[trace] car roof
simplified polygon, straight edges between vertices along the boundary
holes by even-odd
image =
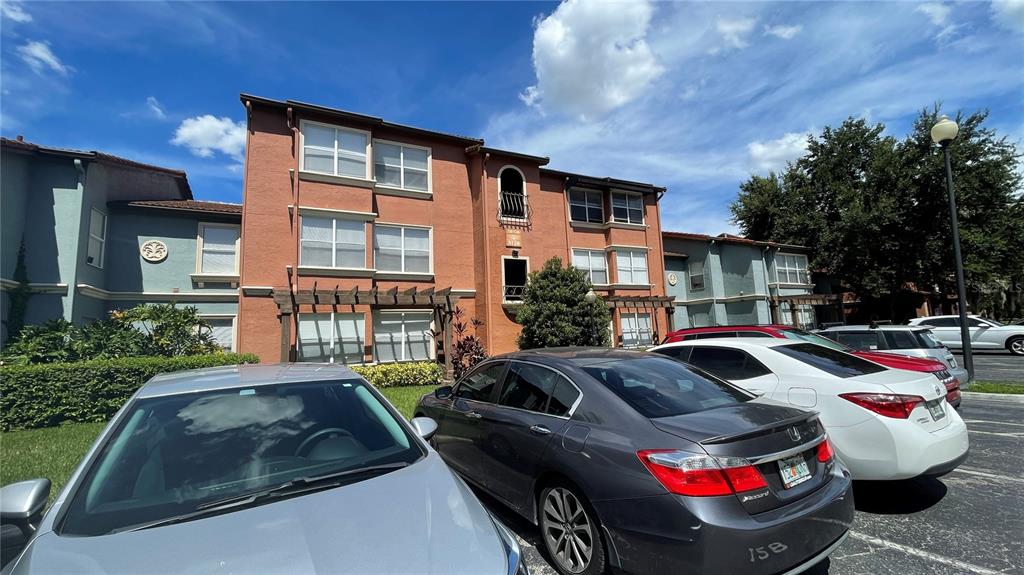
[[[924,316],[910,319],[910,321],[922,321],[931,319],[946,318],[959,318],[959,315],[955,314],[950,314],[948,315],[944,315]],[[967,314],[968,317],[975,318],[984,319],[976,314]]]
[[[261,385],[354,379],[360,377],[348,367],[338,364],[294,363],[296,364],[257,364],[235,365],[196,369],[160,374],[147,381],[138,392],[138,397],[154,397],[223,389],[247,388]]]
[[[596,347],[556,347],[517,351],[490,357],[488,360],[500,359],[505,360],[526,360],[531,361],[552,367],[579,367],[581,363],[590,363],[586,360],[611,359],[627,360],[653,356],[662,357],[645,351],[618,348]]]
[[[743,329],[748,330],[760,330],[764,331],[794,329],[800,329],[794,326],[781,324],[744,324],[740,325],[723,325],[685,328],[672,331],[671,334],[679,334],[718,331],[730,331]]]
[[[869,331],[873,330],[890,331],[898,331],[902,330],[917,331],[927,331],[928,328],[915,325],[887,325],[877,325],[873,327],[869,325],[852,325],[834,326],[818,331],[825,332],[858,331]]]
[[[657,347],[663,348],[668,347],[706,345],[728,347],[738,347],[742,348],[751,347],[765,348],[807,343],[818,345],[813,342],[803,340],[776,338],[748,337],[718,338],[698,339],[667,343]]]

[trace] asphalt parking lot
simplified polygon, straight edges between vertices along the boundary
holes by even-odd
[[[971,452],[968,460],[953,473],[938,479],[855,484],[857,515],[849,538],[827,561],[807,573],[817,575],[961,575],[1024,574],[1024,474],[1024,402],[983,397],[971,394],[962,401],[961,414],[970,429]],[[485,504],[519,535],[526,559],[534,575],[552,575],[557,572],[547,563],[537,529],[486,496],[480,496]]]
[[[976,379],[994,381],[1024,381],[1024,356],[1014,356],[1004,351],[975,351],[973,355],[976,375]],[[963,357],[961,353],[954,351],[958,364],[963,365]]]

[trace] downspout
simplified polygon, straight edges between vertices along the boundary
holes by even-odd
[[[768,271],[768,261],[766,257],[767,251],[771,249],[771,245],[765,245],[762,251],[762,261],[763,273],[767,295],[766,296],[766,302],[769,307],[769,321],[774,324],[778,322],[776,307],[773,303],[772,297],[770,277]]]
[[[481,195],[482,221],[484,232],[484,271],[485,275],[484,282],[486,294],[485,307],[485,316],[487,339],[487,346],[493,346],[490,336],[492,332],[492,307],[490,299],[492,295],[490,260],[489,217],[487,181],[487,161],[490,156],[490,152],[484,152],[481,157]]]
[[[299,143],[299,132],[294,117],[294,109],[289,106],[286,110],[286,122],[292,133],[292,152],[295,167],[291,169],[291,184],[293,191],[293,201],[294,209],[291,215],[292,230],[294,239],[295,251],[293,273],[288,273],[289,290],[294,294],[298,291],[298,273],[301,249],[299,212],[300,198],[300,181],[298,177],[300,155],[297,150]],[[292,329],[290,329],[296,342],[298,341],[298,310],[293,308],[293,312],[286,318],[281,319],[292,322]],[[295,346],[289,340],[289,359],[293,361],[296,351]]]
[[[712,303],[711,312],[712,325],[718,326],[716,309],[717,303],[717,296],[715,290],[713,275],[709,284],[710,287]],[[711,239],[708,251],[708,256],[705,263],[705,276],[707,273],[707,269],[713,249],[716,244],[716,239]],[[721,263],[719,260],[719,269],[721,269]]]
[[[567,264],[572,264],[572,250],[570,228],[571,230],[571,218],[569,204],[569,177],[565,177],[563,182],[564,204],[565,220],[565,233],[567,253]]]
[[[239,248],[237,256],[238,260],[239,279],[237,292],[238,296],[238,306],[236,311],[235,330],[236,343],[234,348],[240,352],[244,349],[243,340],[246,330],[242,329],[241,323],[241,313],[244,296],[243,284],[245,260],[242,256],[246,253],[244,232],[246,220],[245,197],[248,191],[248,155],[251,149],[251,131],[252,104],[250,100],[246,100],[244,104],[246,111],[246,156],[243,166],[243,203],[239,243]]]
[[[79,262],[82,260],[81,255],[76,251],[75,257],[71,270],[71,280],[68,287],[68,298],[66,310],[66,319],[74,323],[75,319],[75,310],[78,299]],[[73,164],[78,174],[78,178],[77,187],[80,193],[79,200],[80,211],[79,222],[77,230],[77,235],[80,239],[82,228],[82,218],[85,206],[86,167],[81,158],[74,158]],[[105,283],[100,287],[105,287]],[[75,243],[81,244],[81,241]]]
[[[655,213],[657,224],[657,244],[659,249],[661,272],[660,280],[661,282],[663,295],[668,295],[666,280],[667,270],[665,264],[665,252],[663,242],[663,237],[660,218],[660,202],[667,190],[661,189],[656,194],[656,206]],[[673,298],[671,313],[666,308],[666,335],[675,329],[675,303]]]

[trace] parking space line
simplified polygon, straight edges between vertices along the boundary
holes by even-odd
[[[910,555],[956,568],[956,569],[980,575],[1002,575],[1002,572],[978,566],[958,560],[939,555],[913,547],[878,538],[858,532],[851,531],[849,536],[869,544],[897,550]]]
[[[979,423],[984,424],[1003,425],[1007,425],[1024,427],[1024,423],[1007,422],[999,421],[980,420],[964,419],[965,423]]]
[[[961,473],[979,476],[997,480],[1019,483],[1024,483],[1024,478],[1014,477],[990,473],[985,471],[968,468],[960,467],[952,471],[955,473]]]
[[[977,434],[992,435],[1019,439],[1024,437],[1024,432],[997,432],[974,430],[969,430],[969,434]]]

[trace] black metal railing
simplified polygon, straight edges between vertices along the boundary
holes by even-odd
[[[503,300],[506,302],[517,302],[522,301],[524,292],[526,286],[522,285],[504,285]]]
[[[499,193],[499,205],[498,218],[501,223],[518,223],[529,222],[531,211],[524,194],[503,191]]]

